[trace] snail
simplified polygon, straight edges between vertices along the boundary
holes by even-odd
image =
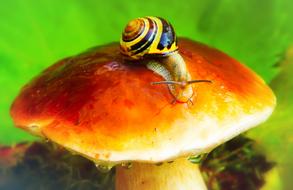
[[[120,52],[129,59],[138,60],[148,59],[146,66],[149,69],[162,76],[166,80],[164,81],[153,82],[152,84],[167,84],[171,93],[177,102],[192,102],[191,99],[194,93],[192,86],[193,83],[202,82],[212,82],[208,80],[192,80],[185,63],[178,51],[176,36],[172,25],[164,19],[157,17],[141,17],[143,18],[138,18],[131,21],[127,24],[123,32],[120,42]]]

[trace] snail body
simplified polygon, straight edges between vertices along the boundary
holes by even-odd
[[[151,70],[160,75],[166,80],[164,81],[154,82],[151,84],[167,84],[171,93],[177,102],[190,102],[193,95],[193,89],[191,84],[197,82],[211,82],[207,80],[192,80],[187,68],[184,60],[179,53],[178,50],[176,35],[172,26],[169,22],[164,19],[157,17],[142,17],[130,21],[125,28],[120,41],[120,51],[127,59],[138,60],[147,59],[146,67]]]
[[[193,89],[191,84],[184,84],[184,82],[192,80],[189,73],[186,67],[185,63],[183,59],[180,55],[176,53],[162,59],[158,61],[150,61],[146,64],[147,68],[162,76],[166,81],[155,82],[151,84],[167,84],[171,93],[178,102],[187,102],[190,100],[193,95]]]

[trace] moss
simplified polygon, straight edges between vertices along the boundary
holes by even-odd
[[[275,164],[274,162],[268,161],[265,154],[259,151],[260,149],[254,140],[248,138],[243,136],[238,136],[240,137],[235,138],[220,146],[207,155],[206,159],[203,160],[201,164],[201,169],[208,187],[214,190],[222,189],[229,190],[256,190],[263,186],[265,182],[265,173],[271,169]]]

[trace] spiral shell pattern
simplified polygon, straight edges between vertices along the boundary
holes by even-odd
[[[144,17],[138,18],[133,20],[128,23],[124,30],[122,37],[120,41],[120,47],[121,53],[133,59],[139,59],[150,56],[165,56],[169,54],[178,50],[175,33],[173,28],[171,24],[167,21],[161,18],[157,17]]]

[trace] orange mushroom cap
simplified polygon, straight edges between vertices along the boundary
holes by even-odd
[[[193,105],[185,103],[178,103],[172,104],[173,98],[166,85],[151,85],[152,82],[165,80],[138,62],[125,61],[119,51],[119,43],[114,43],[92,49],[82,54],[64,59],[44,71],[23,88],[11,107],[11,115],[16,126],[35,134],[49,139],[96,162],[120,163],[126,161],[159,162],[193,154],[199,154],[207,152],[226,141],[267,119],[274,109],[276,101],[273,93],[260,77],[239,62],[220,51],[197,42],[180,38],[178,44],[180,53],[186,63],[192,79],[205,79],[212,80],[212,83],[200,83],[194,85]]]

